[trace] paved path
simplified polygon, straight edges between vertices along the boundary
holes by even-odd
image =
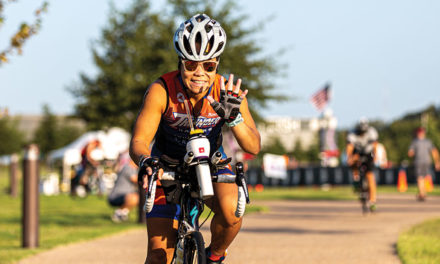
[[[395,244],[400,233],[415,224],[427,219],[440,217],[440,197],[431,197],[424,203],[416,202],[413,195],[391,194],[379,196],[379,210],[375,215],[362,216],[359,203],[354,201],[285,201],[255,202],[255,204],[265,205],[271,208],[268,213],[246,215],[241,232],[230,248],[227,264],[236,264],[269,263],[273,264],[298,263],[304,264],[315,263],[378,263],[382,264],[391,263],[400,263],[396,253]],[[137,229],[113,236],[92,241],[64,246],[39,254],[19,262],[23,264],[58,263],[143,263],[146,251],[146,231],[142,229]],[[203,228],[204,236],[209,240],[208,230]]]

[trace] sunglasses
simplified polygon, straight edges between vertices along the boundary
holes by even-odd
[[[213,72],[217,69],[218,61],[210,61],[200,62],[188,60],[182,60],[184,67],[185,70],[191,72],[195,71],[200,63],[202,64],[203,68],[206,72]]]

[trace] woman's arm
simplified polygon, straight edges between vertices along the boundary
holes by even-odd
[[[249,110],[247,100],[245,97],[241,104],[240,108],[240,112],[244,121],[241,123],[231,128],[231,132],[232,131],[238,143],[243,150],[253,155],[257,155],[261,149],[261,140],[260,135],[257,129],[254,121]]]
[[[138,164],[142,155],[150,155],[150,145],[155,135],[161,120],[161,117],[165,109],[168,98],[164,87],[161,81],[156,81],[148,88],[144,98],[144,100],[137,118],[134,125],[130,146],[130,156],[135,163]]]

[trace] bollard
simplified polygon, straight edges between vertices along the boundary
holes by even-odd
[[[17,196],[18,190],[18,155],[16,154],[12,154],[10,160],[10,190],[9,188],[10,196],[14,198],[18,197]]]
[[[138,187],[139,192],[139,196],[138,213],[138,223],[142,224],[145,223],[146,223],[146,214],[144,210],[143,209],[146,197],[146,192],[144,188],[140,185]]]
[[[38,184],[39,180],[38,169],[38,157],[39,153],[37,145],[31,144],[25,150],[23,161],[23,198],[22,202],[23,206],[22,223],[22,246],[25,248],[35,248],[39,246],[39,195]]]

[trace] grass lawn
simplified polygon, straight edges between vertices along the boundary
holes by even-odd
[[[62,195],[49,197],[45,196],[40,196],[40,216],[39,243],[40,247],[37,249],[23,249],[21,246],[22,240],[21,227],[21,202],[19,198],[11,198],[3,194],[0,195],[0,203],[3,207],[0,211],[0,263],[8,263],[38,252],[49,249],[55,246],[89,239],[111,234],[132,228],[144,228],[136,222],[135,213],[132,213],[130,221],[126,223],[114,224],[110,219],[113,210],[107,204],[105,199],[92,196],[85,199],[73,199],[66,195]]]
[[[424,222],[413,227],[399,236],[397,247],[398,253],[400,258],[404,264],[429,264],[440,263],[440,219],[435,219]]]

